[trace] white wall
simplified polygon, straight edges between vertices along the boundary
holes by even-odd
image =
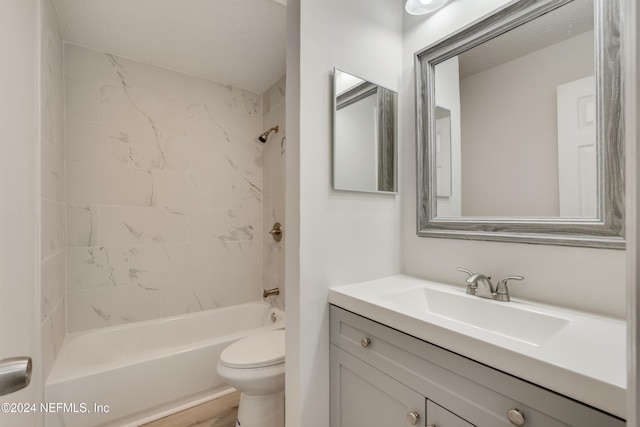
[[[288,1],[287,135],[287,218],[288,228],[286,261],[287,303],[287,426],[326,427],[329,423],[329,347],[327,294],[330,286],[371,279],[398,273],[400,269],[399,202],[397,196],[335,191],[331,189],[332,129],[332,71],[334,66],[393,90],[399,89],[402,61],[402,6],[398,1],[382,0],[320,0]]]
[[[554,246],[428,238],[416,237],[415,218],[415,176],[414,69],[413,65],[414,53],[505,4],[508,0],[489,0],[481,2],[473,0],[456,0],[440,11],[427,17],[415,17],[404,14],[404,33],[403,60],[404,68],[402,93],[403,153],[401,191],[403,204],[402,225],[403,234],[402,253],[402,271],[407,274],[452,284],[463,284],[464,274],[457,272],[454,267],[460,266],[491,275],[496,278],[513,274],[524,275],[527,279],[514,285],[511,290],[514,296],[620,317],[625,316],[625,251],[578,248]]]
[[[0,217],[0,359],[18,356],[33,356],[32,383],[27,388],[2,398],[2,402],[31,403],[39,404],[41,393],[42,360],[40,356],[40,310],[39,277],[40,256],[38,242],[40,194],[39,171],[39,132],[38,128],[39,26],[40,1],[35,0],[5,0],[0,3],[0,53],[3,63],[0,72],[0,126],[3,134],[0,143],[0,193],[2,200]],[[5,425],[30,427],[38,425],[39,414],[1,413],[0,424]]]
[[[560,215],[559,200],[557,86],[568,82],[594,75],[593,30],[581,34],[475,74],[460,79],[462,127],[462,216],[540,216],[556,217]]]

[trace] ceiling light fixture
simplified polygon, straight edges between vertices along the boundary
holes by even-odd
[[[444,6],[449,0],[407,0],[405,5],[405,9],[407,13],[414,15],[421,15],[430,13]]]

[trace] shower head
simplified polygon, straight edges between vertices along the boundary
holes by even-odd
[[[279,126],[276,126],[271,128],[262,134],[258,137],[259,141],[266,143],[267,140],[269,135],[272,131],[275,131],[277,133],[279,129]]]

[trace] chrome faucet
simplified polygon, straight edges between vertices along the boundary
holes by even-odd
[[[510,301],[509,289],[508,291],[507,282],[510,280],[516,280],[520,281],[524,280],[524,276],[508,276],[498,282],[498,283],[494,297],[495,300],[506,302]]]
[[[458,267],[457,270],[469,274],[466,280],[467,286],[466,293],[480,297],[506,302],[510,301],[510,297],[507,285],[508,280],[524,280],[524,276],[509,276],[499,281],[495,289],[491,281],[491,276],[487,276],[481,273],[474,273],[467,269]]]
[[[479,297],[493,299],[495,292],[493,285],[491,281],[491,276],[487,276],[481,273],[477,273],[468,277],[466,281],[468,288],[471,287],[476,289],[474,295]]]

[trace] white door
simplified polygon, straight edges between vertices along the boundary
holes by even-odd
[[[597,218],[597,164],[596,129],[595,78],[593,76],[573,81],[557,87],[559,192],[560,198],[559,204],[561,217],[583,218]]]
[[[0,54],[3,59],[3,65],[0,69],[0,173],[0,360],[20,356],[32,356],[37,367],[38,360],[36,356],[39,326],[36,318],[37,296],[37,266],[39,262],[37,239],[38,219],[37,212],[38,200],[37,187],[38,149],[37,89],[38,15],[39,9],[37,0],[1,0],[0,5]],[[15,426],[28,427],[37,425],[39,406],[26,409],[17,403],[39,404],[39,392],[40,382],[35,374],[31,385],[17,392],[0,397],[0,426]],[[7,413],[7,409],[23,412],[19,413]]]

